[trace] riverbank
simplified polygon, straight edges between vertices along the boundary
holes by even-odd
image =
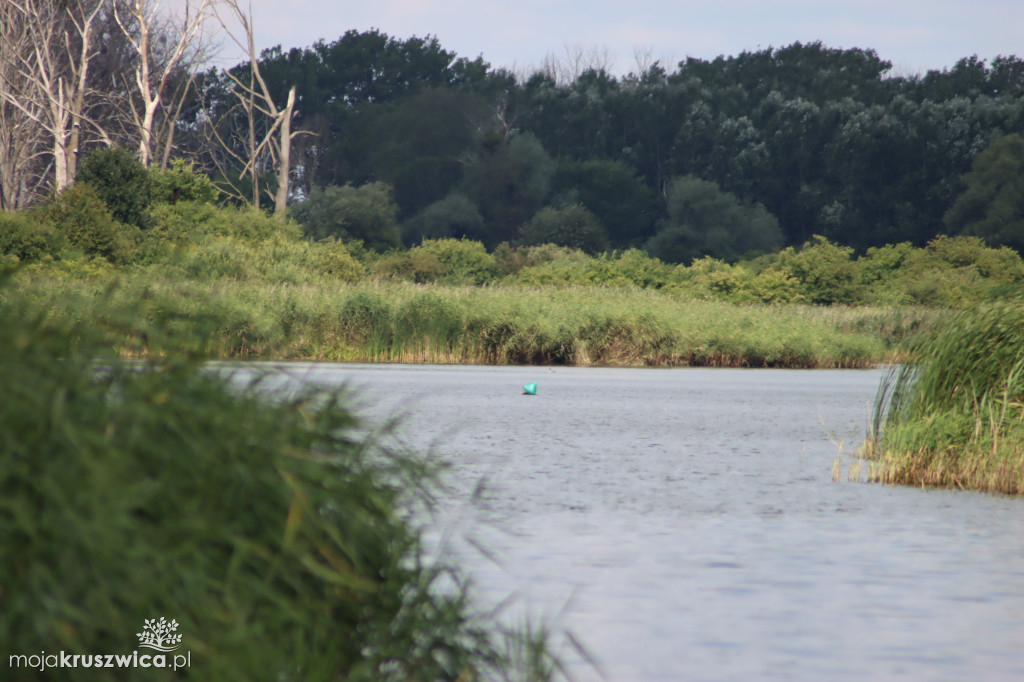
[[[484,364],[545,364],[621,366],[680,366],[826,368],[863,368],[900,360],[903,340],[930,326],[941,313],[920,307],[827,307],[798,304],[755,305],[685,299],[671,293],[633,288],[493,286],[485,287],[400,283],[274,284],[226,279],[207,281],[168,279],[125,273],[113,279],[21,277],[4,295],[24,296],[56,323],[73,330],[99,321],[111,331],[110,341],[124,357],[151,357],[181,351],[211,359],[237,359]]]

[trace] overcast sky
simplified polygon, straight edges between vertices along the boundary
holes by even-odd
[[[975,55],[988,60],[1000,55],[1024,56],[1024,0],[505,0],[360,0],[252,0],[257,46],[307,47],[320,38],[331,43],[349,29],[363,31],[376,28],[395,38],[435,35],[443,48],[468,59],[481,56],[492,65],[525,72],[541,64],[547,54],[563,57],[567,51],[599,52],[609,55],[612,71],[620,75],[634,69],[638,50],[670,67],[689,56],[706,59],[800,42],[819,41],[834,48],[872,48],[902,75],[951,67],[959,58]],[[225,46],[223,55],[230,59],[232,51]]]

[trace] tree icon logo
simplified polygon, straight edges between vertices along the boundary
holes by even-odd
[[[163,616],[158,620],[145,618],[143,632],[137,634],[140,640],[140,646],[166,652],[174,651],[181,646],[182,634],[173,634],[179,624],[173,619],[168,623]]]

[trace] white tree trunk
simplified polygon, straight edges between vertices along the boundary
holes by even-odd
[[[275,216],[281,220],[285,219],[287,207],[287,201],[289,193],[290,168],[291,121],[293,114],[296,95],[296,86],[291,86],[285,108],[281,113],[280,142],[280,149],[278,173],[278,185],[275,204]]]

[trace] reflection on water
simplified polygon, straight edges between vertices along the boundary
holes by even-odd
[[[473,572],[482,601],[496,603],[515,592],[517,608],[574,633],[594,655],[608,680],[1024,680],[1024,501],[978,494],[832,482],[832,465],[838,454],[856,452],[882,371],[856,371],[546,368],[337,365],[286,365],[280,379],[357,387],[368,415],[379,417],[405,411],[403,438],[417,449],[433,448],[452,462],[453,495],[440,522],[449,546]],[[564,652],[576,679],[601,679],[572,649]],[[498,562],[481,555],[466,539],[482,541]],[[537,396],[522,396],[522,384],[537,381]],[[481,478],[488,484],[480,500],[469,500]]]

